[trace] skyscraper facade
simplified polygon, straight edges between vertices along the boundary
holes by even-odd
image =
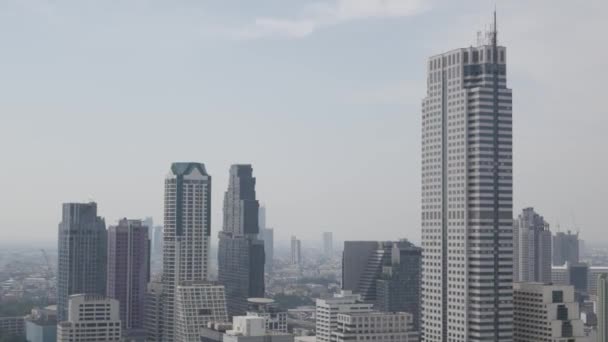
[[[597,283],[597,304],[596,308],[597,320],[597,335],[598,337],[597,342],[608,342],[608,273],[603,273],[598,276]]]
[[[120,315],[123,333],[132,336],[139,333],[143,335],[144,330],[145,302],[146,289],[149,278],[150,261],[148,233],[150,229],[139,220],[129,220],[125,218],[119,221],[118,226],[111,226],[108,230],[108,252],[107,275],[107,297],[117,299],[120,304]]]
[[[557,232],[553,237],[553,265],[558,266],[563,265],[567,263],[571,264],[575,264],[579,262],[579,250],[578,233],[572,233],[569,231],[565,232]]]
[[[512,94],[506,83],[506,48],[497,44],[496,29],[481,37],[477,46],[454,50],[430,57],[427,66],[427,95],[422,104],[422,235],[423,259],[422,292],[422,333],[424,341],[443,342],[512,341],[513,292],[512,287],[513,270],[512,195]]]
[[[70,295],[83,293],[105,296],[106,292],[106,262],[107,234],[104,219],[97,215],[97,203],[67,203],[63,204],[62,220],[58,230],[58,249],[57,300],[58,320],[62,321],[68,319],[68,301]]]
[[[259,223],[259,233],[258,238],[263,241],[264,245],[265,259],[265,270],[267,273],[272,272],[273,267],[274,249],[274,232],[273,228],[268,228],[266,222],[266,206],[260,206],[259,211],[259,217],[258,221]]]
[[[301,241],[294,236],[292,236],[291,239],[291,263],[295,265],[300,265],[302,260],[301,257]]]
[[[185,282],[191,282],[206,281],[208,277],[211,224],[211,177],[206,171],[204,164],[187,162],[185,163],[173,163],[169,173],[165,179],[163,265],[162,286],[163,296],[163,303],[162,308],[164,317],[162,330],[163,336],[162,341],[171,342],[175,341],[175,299],[177,286]]]
[[[57,328],[57,342],[85,342],[100,341],[109,342],[122,340],[121,323],[119,312],[119,301],[98,295],[81,294],[69,295],[68,314],[66,320],[59,322]]]
[[[514,236],[514,281],[529,282],[551,282],[551,245],[552,239],[549,224],[544,221],[543,217],[537,214],[533,208],[525,208],[519,216],[514,222],[513,232]]]
[[[333,254],[333,236],[332,232],[325,232],[323,233],[323,237],[324,255],[327,257],[331,257]]]
[[[225,286],[228,310],[230,316],[245,314],[247,308],[247,297],[264,297],[264,270],[265,258],[263,241],[259,239],[258,214],[259,204],[256,198],[255,186],[256,180],[253,176],[253,170],[251,165],[232,165],[230,169],[230,176],[228,188],[225,193],[224,202],[223,228],[219,235],[218,260],[218,281]]]
[[[360,295],[363,302],[376,303],[376,284],[382,273],[384,265],[390,265],[391,257],[391,253],[393,246],[393,242],[388,241],[384,242],[376,241],[345,241],[343,255],[342,282],[342,289],[351,291]]]

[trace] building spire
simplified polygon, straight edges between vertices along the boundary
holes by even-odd
[[[493,25],[492,40],[493,46],[497,46],[497,21],[496,4],[495,7],[493,15]]]

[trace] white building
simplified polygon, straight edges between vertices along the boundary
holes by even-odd
[[[419,332],[413,330],[413,316],[409,313],[401,312],[395,313],[377,312],[338,314],[336,331],[332,333],[332,337],[334,337],[336,342],[365,341],[388,342],[415,342],[419,341]]]
[[[176,314],[175,321],[175,341],[180,342],[200,342],[200,329],[207,327],[209,322],[227,322],[228,320],[224,287],[220,285],[216,285],[202,282],[194,282],[192,283],[183,283],[177,286],[175,300],[175,310]]]
[[[584,324],[580,318],[579,305],[574,299],[574,290],[573,286],[555,285],[549,285],[541,283],[514,283],[514,342],[587,342],[584,330]]]
[[[506,82],[506,47],[497,45],[496,34],[494,29],[474,47],[461,48],[430,57],[427,66],[427,95],[422,102],[422,201],[421,206],[423,259],[422,264],[422,336],[426,342],[445,342],[512,341],[512,279],[513,274],[512,193],[513,183],[512,132],[512,93]]]
[[[336,294],[333,298],[316,300],[316,342],[326,342],[335,341],[335,337],[332,338],[332,333],[337,330],[338,322],[338,314],[345,313],[363,313],[373,311],[373,304],[367,303],[362,303],[359,295],[355,295],[348,291],[343,291],[339,294]]]
[[[235,316],[232,323],[212,324],[208,324],[207,328],[201,329],[201,337],[200,341],[205,342],[294,342],[294,337],[292,334],[281,332],[267,330],[265,319],[261,317],[245,316]]]
[[[121,341],[121,322],[119,312],[119,302],[116,300],[97,295],[78,294],[69,296],[68,307],[68,320],[59,322],[57,328],[57,342],[96,342]]]
[[[279,310],[276,306],[273,299],[263,298],[248,298],[248,305],[249,307],[245,316],[256,317],[261,317],[265,319],[266,327],[267,331],[274,331],[286,333],[288,332],[287,317],[287,312]]]

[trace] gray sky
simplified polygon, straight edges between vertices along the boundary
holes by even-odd
[[[320,240],[322,231],[334,231],[335,239],[419,239],[420,177],[420,103],[425,94],[425,60],[430,55],[474,44],[477,31],[489,24],[494,1],[365,0],[214,0],[1,0],[0,5],[0,241],[55,241],[61,202],[95,200],[108,224],[124,216],[135,218],[151,215],[161,222],[163,179],[172,161],[203,161],[213,177],[213,236],[221,226],[221,204],[231,163],[253,163],[259,199],[267,205],[268,224],[275,228],[278,241],[295,234],[309,240]],[[608,112],[605,105],[608,51],[606,43],[608,1],[524,1],[498,1],[499,41],[508,47],[508,83],[514,92],[515,212],[532,205],[555,227],[579,228],[586,240],[605,240],[605,216],[608,193]]]

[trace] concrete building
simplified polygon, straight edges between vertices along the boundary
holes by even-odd
[[[163,332],[163,310],[164,298],[163,283],[156,281],[148,283],[145,299],[145,310],[144,327],[146,334],[147,341],[154,342],[162,342]]]
[[[590,266],[584,263],[579,263],[574,265],[566,264],[562,266],[552,266],[552,275],[551,282],[560,285],[574,285],[580,291],[590,296],[596,296],[598,293],[597,285],[599,276],[605,273],[608,273],[608,266]]]
[[[514,222],[513,232],[514,236],[513,244],[514,246],[514,281],[519,282],[551,282],[552,247],[551,249],[552,238],[548,223],[544,221],[543,217],[536,213],[533,208],[525,208],[519,216]]]
[[[291,263],[295,265],[300,265],[302,261],[301,250],[301,240],[297,239],[296,236],[292,236],[291,239]]]
[[[78,294],[69,296],[68,319],[58,323],[57,332],[57,342],[100,342],[121,341],[121,323],[119,311],[119,302],[114,299],[110,299],[103,296],[95,295]]]
[[[574,290],[573,286],[549,285],[541,283],[514,283],[514,335],[513,342],[586,342],[583,323],[579,317],[579,306],[574,297]]]
[[[342,291],[341,293],[337,294],[332,298],[316,300],[316,342],[325,342],[336,341],[336,337],[332,337],[332,333],[336,331],[338,324],[337,318],[339,313],[363,313],[373,311],[373,304],[362,302],[360,295],[354,294],[350,291]]]
[[[271,331],[286,333],[288,332],[287,317],[287,311],[281,311],[275,303],[273,299],[265,298],[248,298],[248,307],[246,316],[255,317],[261,317],[265,319],[266,325],[266,330]]]
[[[597,325],[597,342],[608,342],[608,273],[603,273],[598,276],[597,283],[597,301],[596,305]]]
[[[228,321],[225,292],[223,286],[204,282],[183,282],[176,288],[175,317],[175,341],[180,342],[198,342],[200,339],[200,330],[205,327],[211,322],[224,322]]]
[[[362,286],[361,281],[364,277],[366,270],[372,273],[369,279],[376,279],[382,271],[382,266],[385,262],[384,258],[389,258],[388,255],[389,250],[392,246],[387,245],[383,246],[381,242],[375,241],[345,241],[344,245],[342,261],[342,289],[348,291],[355,293],[361,293]]]
[[[323,235],[323,245],[324,249],[323,249],[325,257],[331,257],[333,254],[333,233],[331,232],[324,232]]]
[[[57,293],[58,321],[67,320],[67,308],[70,295],[85,293],[106,296],[106,273],[107,233],[104,220],[97,215],[97,203],[63,203],[62,218],[58,232],[58,254]]]
[[[383,265],[382,272],[376,282],[376,299],[374,307],[376,310],[386,312],[406,312],[412,314],[412,329],[419,332],[421,281],[422,253],[422,249],[418,247],[406,240],[401,241],[394,242],[391,250],[390,259]]]
[[[162,282],[163,286],[163,317],[162,324],[163,342],[171,342],[175,340],[176,291],[179,285],[185,282],[199,282],[208,280],[211,225],[211,177],[207,172],[203,163],[172,163],[169,174],[165,177],[163,264]]]
[[[274,232],[273,228],[268,228],[266,221],[266,207],[262,205],[259,209],[258,219],[259,227],[259,231],[258,238],[263,241],[264,245],[265,259],[265,272],[270,274],[273,270],[274,246]]]
[[[553,237],[553,258],[552,256],[554,266],[561,266],[567,263],[574,264],[579,263],[579,250],[578,233],[571,233],[571,230],[566,232],[557,232]]]
[[[294,337],[292,334],[274,331],[268,331],[265,327],[265,323],[263,317],[241,316],[235,316],[232,323],[210,323],[207,328],[201,329],[201,342],[294,342]]]
[[[22,337],[25,336],[25,322],[23,316],[18,316],[14,317],[0,317],[0,331],[4,334],[10,336],[18,336]]]
[[[33,308],[31,314],[25,317],[25,337],[28,342],[57,342],[57,312],[56,305],[44,308]]]
[[[145,313],[144,309],[147,284],[150,279],[150,245],[148,236],[149,228],[143,224],[141,220],[129,220],[125,218],[119,221],[118,226],[111,226],[108,231],[107,293],[107,297],[118,300],[120,304],[120,316],[122,323],[122,330],[125,335],[134,336],[139,334],[144,335],[144,319]]]
[[[265,261],[264,242],[258,238],[259,231],[258,222],[258,214],[259,204],[256,198],[255,186],[256,182],[251,165],[232,165],[230,169],[229,185],[224,197],[223,218],[223,228],[219,235],[218,258],[218,282],[225,286],[229,316],[245,314],[247,307],[247,298],[254,297],[264,297],[265,292],[264,273]]]
[[[507,87],[506,67],[507,63],[506,47],[498,45],[495,24],[493,30],[479,37],[477,46],[457,49],[430,57],[427,64],[427,94],[422,105],[422,190],[421,205],[423,262],[422,281],[422,338],[428,342],[447,342],[512,341],[513,218],[512,90]]]
[[[419,341],[419,332],[413,329],[413,319],[412,314],[401,312],[392,313],[382,312],[369,312],[365,313],[341,313],[337,315],[337,326],[334,332],[332,332],[332,340],[339,342],[346,342],[360,340],[382,342],[415,342]]]

